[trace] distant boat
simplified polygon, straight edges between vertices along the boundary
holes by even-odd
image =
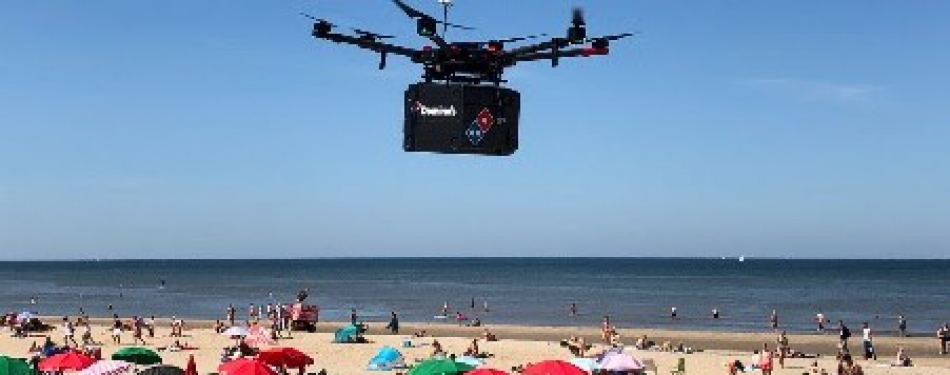
[[[745,257],[744,256],[740,256],[738,259],[739,262],[743,262],[745,261]]]

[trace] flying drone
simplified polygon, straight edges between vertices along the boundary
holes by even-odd
[[[429,152],[454,154],[511,155],[518,149],[518,122],[520,107],[520,95],[517,91],[501,86],[508,81],[503,79],[505,70],[522,62],[549,60],[554,68],[565,58],[609,55],[610,43],[633,35],[628,33],[588,38],[584,15],[581,8],[574,8],[571,24],[564,37],[554,37],[537,43],[508,47],[519,42],[543,39],[547,34],[483,41],[449,42],[445,37],[448,29],[474,30],[473,28],[447,21],[452,0],[439,0],[443,7],[443,19],[439,20],[416,9],[401,0],[392,0],[410,18],[416,21],[418,35],[428,39],[433,44],[417,49],[385,42],[395,36],[379,34],[358,28],[350,28],[352,34],[333,32],[341,27],[327,20],[303,14],[314,21],[312,37],[337,43],[352,45],[378,53],[380,57],[379,69],[386,69],[388,55],[404,56],[425,69],[420,82],[410,85],[405,93],[404,150],[411,152]]]

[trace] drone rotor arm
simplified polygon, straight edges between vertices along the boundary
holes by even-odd
[[[418,55],[421,51],[411,48],[388,43],[381,42],[375,39],[369,40],[364,37],[360,37],[333,33],[330,33],[317,37],[341,44],[347,44],[352,45],[375,52],[397,55],[412,58]]]

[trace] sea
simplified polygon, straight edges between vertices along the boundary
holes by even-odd
[[[437,319],[446,303],[451,316],[458,312],[489,324],[495,323],[552,326],[597,326],[605,314],[619,328],[694,329],[749,332],[770,331],[769,317],[775,309],[781,328],[795,333],[815,330],[814,316],[820,311],[833,322],[842,319],[853,329],[868,321],[877,332],[895,332],[899,315],[906,315],[910,332],[931,336],[943,322],[950,320],[950,260],[805,260],[765,259],[559,258],[376,258],[366,259],[210,260],[159,260],[27,262],[0,262],[0,310],[15,312],[29,311],[42,315],[76,315],[80,308],[92,316],[135,315],[214,319],[223,319],[230,303],[244,316],[249,305],[293,301],[298,291],[309,288],[309,302],[319,305],[322,320],[347,320],[351,309],[356,309],[361,320],[385,322],[392,310],[404,321],[456,324],[455,319]],[[678,320],[670,318],[672,306],[677,308]],[[712,309],[720,311],[720,319],[710,318]],[[578,314],[570,314],[573,303]]]

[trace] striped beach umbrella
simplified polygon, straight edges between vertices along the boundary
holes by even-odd
[[[76,375],[118,375],[123,374],[131,370],[133,364],[128,362],[116,360],[101,360],[81,371]]]

